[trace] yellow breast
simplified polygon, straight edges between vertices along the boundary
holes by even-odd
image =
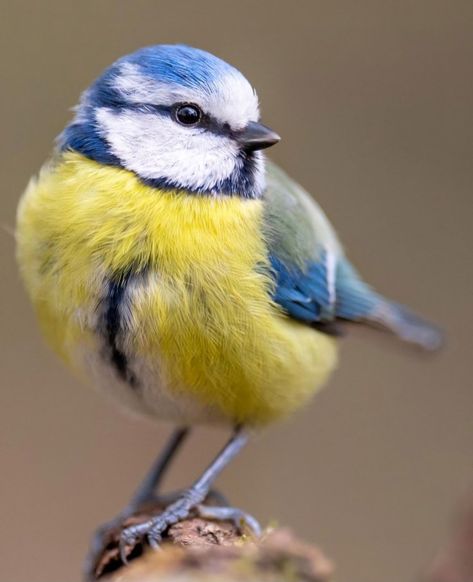
[[[130,358],[145,360],[159,359],[161,374],[170,393],[192,395],[204,405],[217,409],[232,422],[264,423],[288,414],[304,402],[325,379],[335,365],[336,349],[332,339],[284,316],[270,298],[272,283],[261,225],[263,202],[232,197],[212,198],[160,191],[144,185],[127,171],[101,165],[69,152],[57,164],[43,170],[38,180],[30,185],[20,205],[18,221],[18,256],[23,275],[46,335],[58,351],[69,361],[77,341],[87,341],[98,349],[97,331],[99,307],[107,291],[107,281],[131,270],[135,275],[129,284],[124,345]]]

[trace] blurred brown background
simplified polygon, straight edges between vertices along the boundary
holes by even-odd
[[[259,90],[264,120],[284,137],[270,154],[313,193],[335,223],[356,264],[375,286],[441,323],[449,331],[449,347],[438,357],[421,357],[373,334],[353,331],[343,343],[343,364],[327,390],[291,422],[262,434],[225,473],[220,484],[234,502],[256,514],[263,522],[274,518],[297,529],[302,536],[320,543],[338,564],[338,580],[350,582],[394,582],[413,579],[443,539],[454,503],[473,485],[473,408],[471,331],[473,283],[472,269],[473,3],[458,1],[366,2],[272,1],[85,0],[73,3],[60,0],[2,2],[0,6],[2,191],[0,236],[2,260],[1,338],[0,580],[7,582],[78,581],[80,564],[93,526],[118,512],[157,451],[170,427],[142,424],[125,418],[91,389],[83,388],[43,344],[16,271],[12,233],[17,201],[30,176],[41,166],[83,88],[115,58],[146,44],[182,41],[214,52],[242,70]],[[168,486],[187,485],[221,444],[224,433],[200,429],[181,457]]]

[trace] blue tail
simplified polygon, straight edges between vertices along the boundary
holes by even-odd
[[[444,343],[444,334],[440,328],[428,322],[402,305],[390,301],[371,289],[367,284],[363,282],[348,261],[344,260],[338,264],[336,290],[337,300],[336,313],[339,318],[355,321],[362,321],[383,327],[396,335],[401,339],[429,351],[434,351],[440,348]]]

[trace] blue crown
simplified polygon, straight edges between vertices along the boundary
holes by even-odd
[[[143,76],[151,78],[162,83],[175,84],[208,92],[212,91],[212,83],[218,78],[226,73],[238,71],[226,62],[205,51],[184,45],[156,45],[140,49],[119,59],[106,69],[101,76],[96,79],[83,95],[78,109],[80,113],[65,129],[57,140],[58,148],[62,151],[69,149],[76,150],[100,163],[121,166],[120,161],[110,151],[104,139],[97,131],[94,112],[98,107],[112,107],[118,109],[128,105],[124,96],[117,88],[114,81],[121,73],[125,64],[134,65]]]
[[[205,51],[184,45],[158,45],[143,48],[118,60],[107,72],[112,75],[117,73],[117,69],[125,63],[136,65],[144,75],[164,83],[175,84],[190,88],[209,89],[216,78],[230,72],[238,72],[235,68],[217,57]]]

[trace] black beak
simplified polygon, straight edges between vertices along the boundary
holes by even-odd
[[[252,151],[264,149],[272,146],[279,142],[281,138],[279,135],[269,128],[257,122],[249,122],[245,128],[236,134],[236,139],[246,151]]]

